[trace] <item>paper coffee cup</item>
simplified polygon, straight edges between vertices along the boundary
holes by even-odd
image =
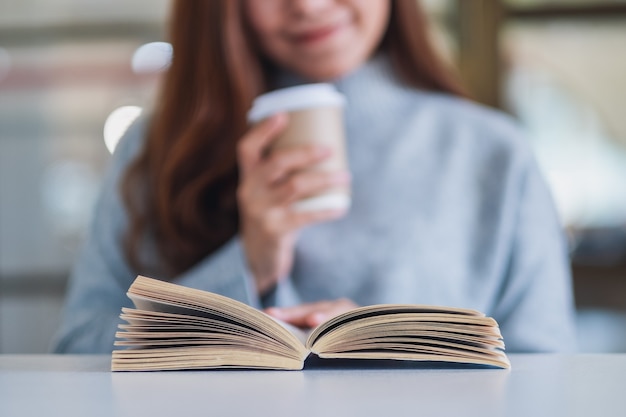
[[[347,158],[346,159],[345,131],[343,117],[343,110],[346,101],[344,96],[331,84],[320,83],[304,85],[277,90],[260,96],[255,99],[252,108],[248,114],[249,122],[256,123],[279,112],[289,112],[289,121],[287,127],[273,143],[270,150],[314,144],[323,145],[332,149],[332,154],[326,159],[312,168],[317,170],[336,171],[348,171]],[[295,210],[312,211],[331,209],[348,209],[351,202],[348,186],[337,186],[321,194],[312,196],[297,202],[293,206]]]

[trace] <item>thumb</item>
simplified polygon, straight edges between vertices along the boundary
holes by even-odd
[[[286,113],[278,113],[264,120],[250,129],[240,140],[238,146],[238,157],[240,170],[244,175],[256,166],[262,159],[265,151],[278,134],[285,129],[288,121],[288,117]]]

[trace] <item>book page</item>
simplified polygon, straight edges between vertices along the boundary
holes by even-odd
[[[396,304],[381,304],[356,308],[345,313],[339,315],[321,324],[313,330],[307,342],[307,346],[310,350],[316,339],[333,328],[339,326],[344,323],[351,322],[363,318],[385,315],[390,316],[404,313],[413,314],[435,314],[440,313],[471,317],[486,317],[483,313],[475,310],[438,306],[418,305]]]
[[[504,352],[505,347],[496,321],[477,311],[453,308],[413,305],[379,305],[359,308],[335,317],[315,329],[307,341],[307,347],[321,358],[418,360],[423,361],[445,361],[486,365],[508,368],[510,364]]]
[[[139,276],[129,289],[128,295],[139,310],[186,316],[192,320],[197,316],[199,321],[206,319],[233,327],[237,327],[246,331],[263,335],[284,345],[293,351],[293,355],[303,360],[308,355],[308,351],[300,340],[302,336],[301,332],[292,333],[289,329],[266,314],[247,305],[223,296],[174,284]],[[170,320],[172,316],[163,316]]]
[[[313,330],[312,329],[306,330],[300,328],[278,319],[272,316],[267,316],[282,326],[288,331],[292,334],[301,342],[303,346],[305,346],[309,337]]]

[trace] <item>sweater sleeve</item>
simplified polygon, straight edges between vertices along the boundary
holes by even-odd
[[[494,315],[499,322],[508,351],[516,352],[567,352],[576,350],[575,319],[571,279],[565,239],[555,211],[549,191],[533,159],[528,157],[520,180],[520,189],[511,255],[508,271]]]
[[[122,240],[128,223],[126,212],[119,190],[120,182],[128,165],[139,151],[144,135],[142,121],[131,126],[118,146],[104,179],[88,234],[71,274],[60,328],[53,342],[52,350],[57,353],[110,353],[113,348],[121,307],[133,305],[125,294],[136,275],[127,262],[123,250]],[[247,268],[239,238],[235,236],[220,249],[172,281],[187,286],[218,293],[254,306],[260,305],[250,273]]]

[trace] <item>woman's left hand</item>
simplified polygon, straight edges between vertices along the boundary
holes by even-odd
[[[301,328],[313,328],[335,316],[358,307],[355,303],[350,300],[345,298],[335,300],[321,301],[312,303],[302,304],[297,306],[280,308],[278,307],[271,307],[265,310],[266,313],[280,320]]]

